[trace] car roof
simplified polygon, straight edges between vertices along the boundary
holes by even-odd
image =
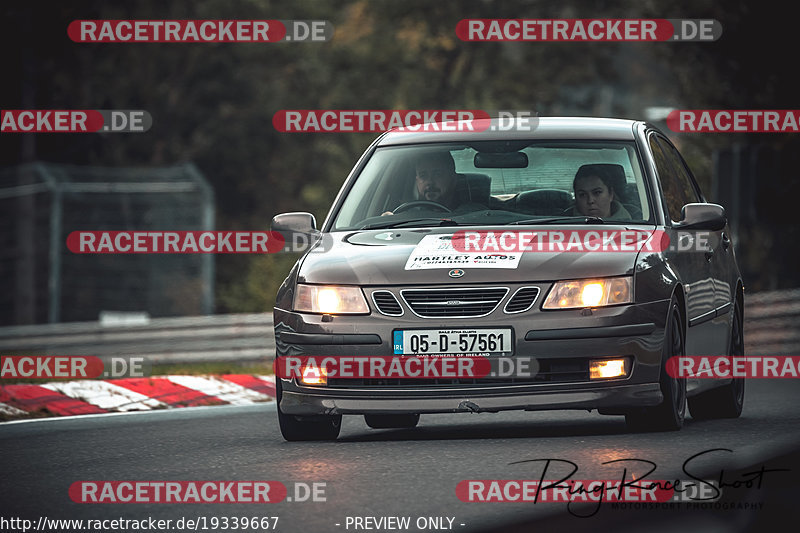
[[[622,140],[629,141],[635,139],[635,126],[644,122],[624,119],[585,117],[530,117],[527,122],[523,120],[516,120],[521,127],[510,129],[511,120],[506,118],[504,124],[499,118],[487,119],[476,119],[471,125],[476,131],[467,130],[468,125],[463,123],[462,131],[442,131],[443,125],[451,130],[456,129],[456,122],[444,123],[440,122],[427,124],[429,131],[404,131],[396,129],[384,133],[377,143],[378,146],[441,142],[454,142],[492,140],[537,139],[602,140]]]

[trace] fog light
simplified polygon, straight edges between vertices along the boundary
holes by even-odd
[[[315,365],[303,366],[301,372],[300,383],[306,385],[327,385],[327,372],[325,368],[321,368]]]
[[[590,361],[590,379],[605,379],[617,377],[626,376],[625,363],[625,359],[613,359],[611,360],[606,360]]]

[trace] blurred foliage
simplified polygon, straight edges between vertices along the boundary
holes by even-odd
[[[641,118],[647,105],[667,105],[686,108],[795,108],[794,85],[785,83],[788,66],[779,50],[792,49],[788,28],[765,3],[694,1],[631,0],[560,3],[535,0],[407,1],[374,0],[314,1],[202,0],[190,3],[167,3],[157,0],[130,2],[93,0],[74,6],[52,2],[5,2],[0,9],[4,20],[5,82],[0,89],[3,108],[31,107],[57,109],[147,109],[155,119],[147,134],[35,135],[36,158],[49,161],[118,166],[163,165],[193,160],[214,186],[219,229],[265,229],[273,215],[286,211],[311,211],[321,222],[353,164],[375,134],[280,133],[272,126],[272,114],[283,109],[532,109],[543,115],[599,115]],[[723,38],[714,43],[467,43],[456,38],[454,28],[461,18],[534,18],[709,17],[723,22]],[[65,27],[74,19],[327,19],[335,25],[334,39],[330,43],[88,44],[68,41]],[[221,256],[217,257],[217,312],[267,311],[292,262],[290,256]],[[706,190],[710,190],[712,150],[739,138],[725,135],[674,136]],[[6,138],[0,147],[0,165],[19,163],[21,138]],[[770,137],[769,142],[794,143],[794,139]]]
[[[237,276],[230,280],[226,280],[224,285],[218,287],[218,296],[217,305],[238,313],[261,312],[270,308],[274,305],[277,289],[286,277],[292,266],[301,254],[274,254],[272,255],[256,255],[247,261],[243,261]]]

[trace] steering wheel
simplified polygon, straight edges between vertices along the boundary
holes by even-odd
[[[428,207],[435,208],[438,210],[449,213],[453,211],[447,207],[443,205],[433,201],[421,200],[416,200],[403,203],[394,209],[393,213],[397,214],[408,210],[417,207]]]

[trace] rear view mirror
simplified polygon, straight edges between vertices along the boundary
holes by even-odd
[[[528,158],[526,154],[522,152],[496,153],[491,153],[479,152],[474,157],[474,168],[527,168],[528,164]]]
[[[696,229],[716,231],[722,230],[727,223],[724,207],[717,204],[707,203],[691,203],[683,206],[681,213],[683,218],[677,226],[681,229]]]
[[[315,217],[311,213],[303,212],[291,212],[277,215],[272,219],[271,228],[272,231],[295,233],[304,233],[306,234],[317,233]]]

